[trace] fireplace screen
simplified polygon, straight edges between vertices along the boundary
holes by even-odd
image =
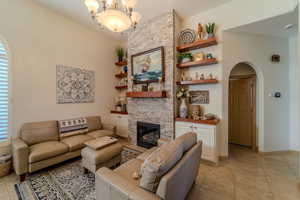
[[[137,144],[142,147],[149,148],[156,146],[157,146],[157,142],[160,137],[160,125],[158,124],[154,124],[141,122],[137,122]]]

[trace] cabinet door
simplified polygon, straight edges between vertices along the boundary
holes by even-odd
[[[176,133],[175,137],[178,137],[186,133],[191,132],[193,131],[192,126],[192,124],[190,123],[186,123],[178,122],[176,123],[175,132]]]
[[[215,128],[211,127],[207,127],[196,125],[194,125],[194,129],[197,134],[197,136],[198,140],[202,140],[203,144],[202,153],[202,158],[208,160],[215,162],[217,162],[216,153],[217,145],[216,147],[215,132]]]

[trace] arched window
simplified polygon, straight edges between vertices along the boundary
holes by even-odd
[[[4,44],[0,39],[0,141],[4,141],[8,139],[8,134],[9,124],[8,119],[9,121],[9,79],[8,81],[9,75],[9,71],[8,67],[9,67],[8,53]]]

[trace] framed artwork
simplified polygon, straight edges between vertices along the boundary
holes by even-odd
[[[209,104],[209,91],[192,91],[188,92],[190,93],[190,103],[193,104]]]
[[[137,84],[142,84],[146,83],[157,82],[161,79],[162,80],[164,80],[164,49],[163,47],[159,47],[154,49],[153,49],[133,55],[131,57],[131,67],[132,75],[134,78],[134,83]]]
[[[90,103],[94,102],[95,96],[95,75],[94,71],[87,70],[73,67],[70,67],[59,65],[56,68],[56,84],[57,102],[58,104],[73,103]]]

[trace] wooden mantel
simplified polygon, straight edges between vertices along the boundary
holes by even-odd
[[[142,92],[127,92],[126,95],[127,97],[132,98],[166,98],[166,96],[167,98],[166,91],[148,91],[144,92],[140,91]]]

